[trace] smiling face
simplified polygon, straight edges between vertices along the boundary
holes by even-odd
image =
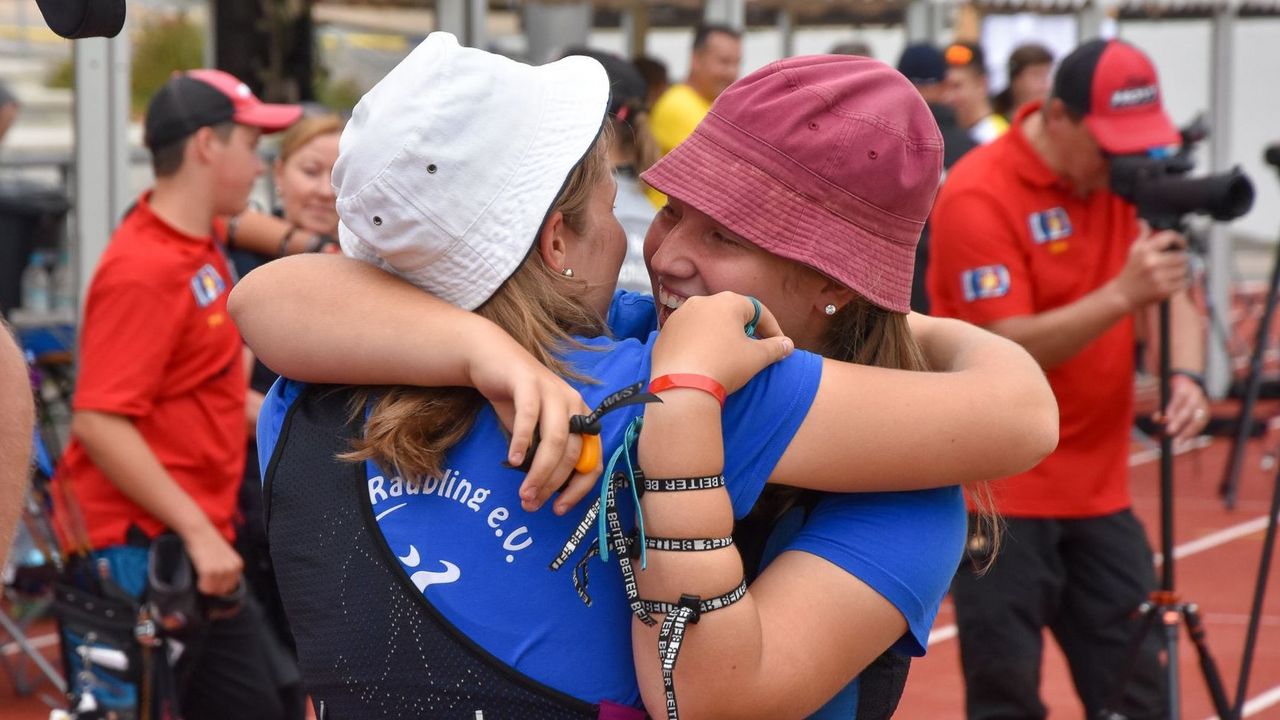
[[[827,302],[818,296],[832,282],[815,271],[765,251],[725,227],[706,214],[675,197],[670,197],[668,203],[656,216],[646,236],[644,254],[658,308],[658,320],[661,325],[687,298],[729,291],[756,297],[772,311],[783,329],[800,347],[810,349],[818,347],[826,325],[825,316],[817,309]]]
[[[336,131],[316,136],[275,164],[275,180],[283,206],[285,218],[305,231],[336,237],[338,220],[332,183],[332,171],[337,160],[340,134]]]

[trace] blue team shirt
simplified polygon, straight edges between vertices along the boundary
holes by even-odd
[[[616,560],[592,560],[588,566],[591,607],[580,601],[572,583],[573,567],[587,549],[585,543],[558,572],[547,568],[586,511],[586,501],[561,518],[546,510],[528,514],[521,509],[517,492],[524,473],[502,466],[508,442],[491,408],[485,405],[469,435],[449,452],[441,478],[405,479],[367,462],[367,493],[381,534],[409,577],[446,619],[491,654],[533,679],[588,702],[606,700],[638,706],[640,702],[630,643],[630,614]],[[724,410],[725,472],[736,517],[746,515],[807,413],[821,377],[821,358],[799,351],[764,371],[727,400]],[[608,394],[648,377],[654,334],[643,340],[585,339],[587,349],[570,352],[565,358],[581,373],[598,381],[594,384],[574,384],[593,408]],[[268,393],[261,411],[258,432],[260,458],[270,459],[287,410],[305,386],[282,378]],[[620,445],[625,426],[644,409],[637,405],[605,415],[601,437],[606,458]],[[631,522],[633,504],[624,496],[619,505],[626,523]]]

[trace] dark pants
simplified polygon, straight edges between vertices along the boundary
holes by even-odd
[[[1111,515],[1085,519],[1039,519],[1009,518],[1001,549],[990,570],[980,577],[966,561],[952,583],[966,687],[967,716],[971,720],[1043,718],[1047,715],[1039,694],[1044,627],[1050,629],[1067,658],[1075,685],[1089,719],[1105,707],[1128,718],[1164,718],[1164,677],[1160,661],[1161,635],[1158,629],[1146,635],[1136,661],[1127,656],[1130,643],[1142,624],[1134,612],[1156,587],[1152,554],[1140,523],[1128,510]],[[1122,699],[1109,708],[1118,680],[1132,666]]]
[[[232,617],[209,623],[207,634],[189,668],[182,659],[178,666],[180,677],[186,678],[186,687],[181,699],[184,720],[280,720],[291,717],[301,717],[305,712],[300,687],[282,688],[268,645],[270,632],[255,601],[248,598],[240,612]]]

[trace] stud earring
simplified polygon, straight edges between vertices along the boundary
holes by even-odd
[[[570,268],[566,268],[561,272],[565,277],[572,278],[574,277],[574,271]]]
[[[831,316],[835,314],[838,308],[833,304],[827,304],[824,309],[825,315]]]

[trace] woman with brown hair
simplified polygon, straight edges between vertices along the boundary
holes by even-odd
[[[648,384],[663,400],[709,390],[724,401],[724,475],[684,483],[723,492],[735,517],[746,515],[766,481],[826,491],[918,489],[986,479],[1035,462],[1054,445],[1057,413],[1037,367],[1014,345],[962,324],[913,317],[917,348],[905,314],[913,241],[936,188],[942,146],[914,89],[886,65],[859,58],[805,58],[806,64],[771,66],[770,80],[836,61],[835,75],[796,85],[798,95],[766,98],[748,78],[723,96],[726,109],[767,99],[769,133],[803,138],[808,153],[784,153],[786,167],[728,166],[723,155],[707,167],[726,173],[704,192],[670,182],[660,168],[680,166],[680,154],[655,166],[647,178],[674,198],[649,234],[648,254],[659,302],[612,292],[624,245],[610,211],[614,187],[601,164],[602,73],[574,57],[529,69],[456,45],[437,33],[362,101],[344,138],[335,177],[344,251],[364,263],[315,256],[274,263],[236,288],[232,311],[247,339],[271,365],[305,381],[395,386],[358,395],[352,422],[359,481],[329,461],[324,449],[351,450],[333,426],[329,394],[284,381],[272,390],[259,432],[265,450],[273,448],[267,474],[273,553],[280,564],[301,566],[332,551],[327,567],[359,568],[366,551],[345,534],[342,503],[323,503],[324,524],[295,520],[339,473],[400,580],[423,612],[471,652],[438,648],[421,656],[429,672],[403,678],[405,659],[389,632],[374,667],[317,663],[307,672],[308,643],[299,640],[310,688],[354,712],[390,686],[433,707],[559,717],[591,716],[605,700],[634,707],[639,698],[626,628],[629,609],[655,621],[634,583],[651,571],[658,582],[684,583],[683,568],[658,568],[657,556],[686,547],[734,553],[722,533],[708,540],[646,534],[629,493],[665,495],[635,474],[634,441],[652,364],[673,370]],[[830,590],[804,632],[828,633],[831,645],[788,670],[785,715],[809,714],[894,641],[919,645],[957,559],[965,520],[957,488],[898,502],[892,512],[823,498],[793,544],[758,580]],[[315,642],[317,657],[335,657],[326,646],[382,630],[374,608],[338,623],[342,587],[368,584],[341,575],[324,582],[281,580],[295,625],[340,636]],[[854,150],[860,161],[829,166],[821,186],[845,188],[826,227],[776,235],[757,222],[767,213],[786,224],[818,208],[802,193],[771,185],[773,176],[812,183],[812,148]],[[875,577],[857,541],[898,535],[897,522],[910,523],[928,579],[899,554]],[[752,375],[789,351],[789,339],[752,340],[742,327],[775,336],[775,314],[797,346],[906,365],[927,363],[947,373],[908,372],[832,361],[800,350]],[[648,671],[655,644],[635,643],[648,708],[661,713],[664,681]],[[781,657],[796,659],[777,616],[759,617]],[[542,436],[528,473],[496,465],[495,454],[523,465],[535,425]],[[700,380],[679,367],[688,357],[721,359]],[[675,346],[646,331],[657,318],[681,331]],[[565,514],[585,493],[602,492],[583,520]],[[775,681],[737,688],[743,703],[779,686]],[[859,102],[879,110],[874,122],[848,124]],[[764,162],[740,137],[712,137]],[[419,647],[444,642],[414,621]],[[571,435],[567,417],[598,409]],[[725,289],[748,289],[770,309],[731,294]],[[550,513],[535,512],[569,477]],[[777,717],[777,699],[759,703],[758,714]],[[416,616],[397,605],[387,611],[404,623]],[[698,652],[680,672],[703,672]],[[365,592],[361,604],[380,602],[377,590]],[[860,506],[872,525],[856,526]],[[704,519],[722,523],[716,507]]]

